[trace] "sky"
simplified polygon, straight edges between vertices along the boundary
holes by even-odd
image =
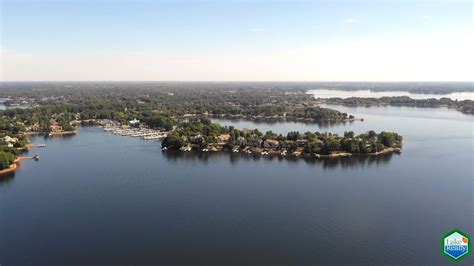
[[[337,1],[195,1],[51,0],[47,1],[23,0],[0,0],[0,80],[5,81],[117,81],[304,81],[473,81],[473,1],[411,1],[405,0]]]

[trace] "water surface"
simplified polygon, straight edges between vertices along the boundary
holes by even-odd
[[[376,157],[358,157],[334,160],[272,159],[224,153],[209,154],[161,152],[159,143],[108,134],[95,127],[81,128],[77,136],[61,138],[33,137],[33,143],[46,143],[46,148],[34,148],[29,154],[40,154],[40,161],[25,160],[14,175],[0,179],[0,264],[5,265],[313,265],[369,264],[374,265],[449,265],[449,261],[440,252],[440,236],[456,227],[473,236],[473,118],[452,110],[391,107],[363,108],[336,107],[366,120],[349,124],[324,126],[294,123],[265,125],[231,121],[225,123],[242,127],[270,129],[280,133],[296,130],[343,132],[350,129],[358,133],[369,129],[397,131],[405,137],[403,153]],[[473,265],[472,256],[457,265]]]
[[[455,92],[447,94],[432,94],[412,93],[405,91],[382,91],[360,90],[349,91],[341,90],[318,89],[316,90],[310,90],[306,93],[314,95],[315,98],[343,98],[343,99],[352,97],[371,98],[392,97],[403,96],[407,96],[414,99],[432,99],[449,98],[453,100],[474,100],[474,92]]]

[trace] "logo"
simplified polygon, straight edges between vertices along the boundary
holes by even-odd
[[[448,257],[455,261],[459,260],[469,254],[471,250],[470,246],[470,237],[466,234],[457,229],[456,229],[446,234],[443,238],[443,254]]]

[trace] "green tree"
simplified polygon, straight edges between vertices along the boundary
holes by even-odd
[[[7,168],[14,163],[15,159],[15,157],[13,154],[1,151],[0,152],[0,169],[4,169]]]

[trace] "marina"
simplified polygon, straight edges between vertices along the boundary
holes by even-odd
[[[168,132],[161,129],[153,129],[142,127],[133,127],[122,125],[121,123],[111,120],[107,120],[95,120],[94,122],[103,128],[104,131],[114,134],[114,135],[127,136],[153,141],[154,140],[160,140],[164,138],[168,135]]]

